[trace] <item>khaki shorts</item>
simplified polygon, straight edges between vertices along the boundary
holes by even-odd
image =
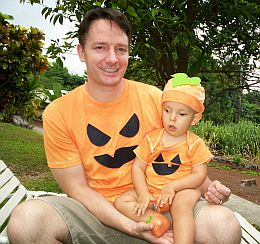
[[[114,229],[104,225],[93,215],[80,203],[73,199],[68,197],[58,196],[45,196],[37,198],[48,203],[53,206],[63,219],[67,226],[69,230],[73,244],[90,244],[88,243],[97,244],[140,244],[148,243],[147,242],[130,236]],[[195,219],[202,206],[207,203],[203,200],[200,200],[196,205],[194,211]]]

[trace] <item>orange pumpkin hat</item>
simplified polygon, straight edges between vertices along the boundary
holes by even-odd
[[[163,91],[162,98],[162,103],[168,101],[176,102],[184,104],[190,107],[195,111],[198,113],[202,113],[205,109],[203,104],[205,99],[205,92],[204,88],[200,85],[201,79],[198,77],[188,77],[188,75],[184,73],[177,73],[171,76],[174,77],[168,81]]]

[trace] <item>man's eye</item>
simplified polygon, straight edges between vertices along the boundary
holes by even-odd
[[[95,49],[103,49],[103,46],[96,46]]]
[[[123,48],[118,48],[118,51],[121,53],[126,53],[127,51],[127,49]]]

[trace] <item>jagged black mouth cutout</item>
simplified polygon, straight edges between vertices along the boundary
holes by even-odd
[[[94,156],[95,160],[102,165],[109,168],[119,168],[126,163],[128,163],[129,162],[135,158],[135,154],[133,151],[137,146],[136,144],[135,146],[127,147],[120,148],[115,151],[115,153],[114,157],[111,156],[107,154],[100,155],[98,156]]]
[[[175,173],[179,168],[181,164],[180,158],[179,155],[177,155],[170,161],[175,164],[173,164],[170,166],[166,163],[152,163],[153,168],[155,172],[159,175],[169,175]],[[159,154],[157,158],[153,161],[156,162],[164,162],[164,160],[161,154]]]

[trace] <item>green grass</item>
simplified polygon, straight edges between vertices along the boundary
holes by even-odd
[[[212,167],[223,170],[233,170],[233,168],[229,166],[223,165],[218,164],[218,163],[211,162],[207,164],[209,165],[207,166]]]
[[[242,174],[245,174],[255,176],[260,176],[260,172],[251,170],[247,170],[245,171],[241,171]]]
[[[231,171],[237,171],[237,169],[231,166],[222,165],[218,163],[213,162],[209,162],[208,165],[209,167],[213,167],[217,169]],[[245,174],[255,176],[260,175],[260,172],[252,170],[244,170],[239,172],[242,174]]]
[[[59,192],[61,191],[57,184],[53,178],[51,173],[48,167],[45,155],[43,142],[43,138],[41,134],[34,131],[12,125],[13,124],[0,123],[0,159],[4,161],[17,177],[28,189],[33,190],[38,190]]]

